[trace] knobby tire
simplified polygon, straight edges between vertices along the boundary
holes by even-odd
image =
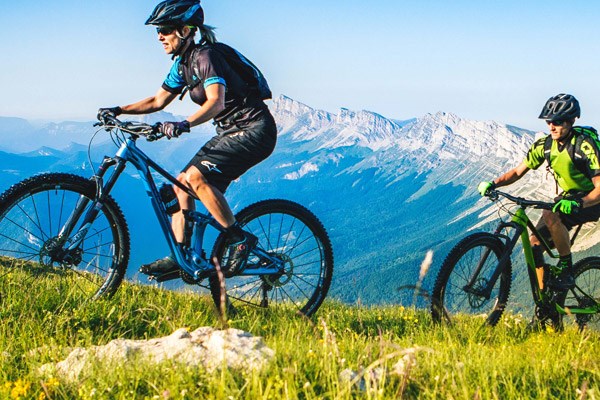
[[[28,307],[55,311],[72,308],[87,301],[113,295],[124,278],[130,250],[129,233],[123,214],[114,200],[108,195],[98,215],[93,222],[82,244],[78,247],[74,260],[57,262],[55,257],[48,255],[48,250],[58,239],[58,235],[82,194],[91,201],[96,198],[96,182],[72,174],[58,173],[49,173],[32,177],[14,185],[0,196],[0,295],[4,301],[8,299],[17,301],[18,296],[29,303]],[[78,231],[83,215],[75,225],[72,235]]]
[[[575,279],[575,288],[567,291],[557,300],[558,304],[567,310],[574,308],[584,308],[593,306],[600,303],[600,257],[589,257],[576,262],[573,266],[573,272]],[[586,329],[592,329],[596,331],[600,331],[600,313],[594,314],[574,314],[570,315],[577,325],[580,330]]]
[[[458,317],[468,315],[475,315],[484,316],[486,323],[492,326],[497,324],[505,308],[510,293],[512,266],[510,260],[497,280],[493,288],[490,298],[486,299],[482,296],[467,293],[464,288],[471,279],[481,257],[489,250],[489,253],[481,270],[474,283],[474,287],[482,287],[486,285],[490,277],[495,270],[501,257],[505,250],[503,242],[497,237],[490,233],[475,233],[464,238],[451,250],[441,266],[433,288],[431,309],[433,321],[439,323],[443,321],[451,324]]]
[[[232,276],[225,279],[227,309],[231,312],[243,305],[248,305],[263,308],[280,308],[291,309],[306,316],[312,316],[321,305],[329,290],[333,273],[333,253],[330,240],[324,227],[315,215],[303,206],[287,200],[266,200],[248,206],[236,215],[236,219],[244,229],[258,237],[258,246],[269,253],[285,260],[285,273],[281,276]],[[216,241],[213,253],[221,265],[225,265],[227,250],[223,234]],[[220,282],[216,276],[209,279],[209,283],[214,302],[220,311],[222,299]],[[257,262],[258,257],[250,255],[249,264]]]

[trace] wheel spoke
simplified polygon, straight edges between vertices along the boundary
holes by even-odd
[[[40,218],[38,213],[36,203],[34,198],[33,195],[30,198],[32,202],[34,211],[35,211],[36,221],[32,221],[36,227],[38,227],[42,236],[45,236],[44,240],[47,240],[49,237],[45,235],[41,226]],[[29,216],[26,212],[25,214],[29,217]],[[22,209],[20,206],[18,207]]]
[[[55,291],[58,295],[51,303],[54,312],[59,312],[71,305],[76,305],[104,294],[112,294],[121,282],[129,257],[129,240],[125,222],[118,207],[108,193],[102,209],[93,221],[88,235],[79,249],[68,251],[61,247],[62,240],[58,236],[67,219],[74,229],[82,222],[73,219],[76,214],[84,218],[87,212],[74,214],[75,210],[82,200],[93,200],[96,193],[95,183],[87,179],[73,175],[56,173],[36,176],[13,186],[4,194],[4,200],[0,207],[0,276],[7,287],[28,287],[26,299],[29,306],[35,308],[35,301],[48,301],[47,291]]]
[[[234,285],[226,284],[226,290],[229,298],[233,301],[258,307],[280,307],[287,308],[287,303],[293,303],[294,308],[307,315],[314,313],[320,305],[328,290],[333,268],[333,257],[328,236],[315,216],[303,207],[284,200],[271,200],[250,206],[237,215],[236,219],[251,232],[257,236],[262,248],[270,257],[279,258],[283,269],[279,274],[268,274],[257,280],[253,275],[237,276],[228,278]],[[210,281],[211,291],[216,302],[219,289],[214,281]],[[220,243],[220,248],[216,250],[221,260],[228,250]],[[259,264],[254,255],[251,264]],[[249,274],[253,270],[247,269],[245,273]]]
[[[458,243],[450,252],[441,266],[432,291],[432,301],[431,310],[434,321],[439,322],[445,319],[453,320],[456,315],[464,314],[469,315],[486,315],[488,324],[495,325],[498,321],[508,298],[510,288],[511,266],[509,262],[506,266],[492,288],[489,298],[474,294],[485,290],[490,283],[489,279],[498,267],[500,258],[504,250],[504,246],[500,240],[492,234],[478,233],[469,236]],[[467,284],[471,285],[469,292],[464,289]],[[447,314],[442,314],[446,310]]]
[[[17,227],[20,228],[28,234],[30,235],[41,242],[45,242],[43,241],[45,240],[36,235],[26,228],[18,224],[11,219],[12,218],[5,217],[6,221],[7,220]],[[14,239],[7,236],[3,234],[0,234],[3,237],[7,239],[12,240],[20,244],[25,245],[20,242],[18,242]]]

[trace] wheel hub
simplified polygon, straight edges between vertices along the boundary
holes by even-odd
[[[287,254],[271,252],[269,255],[280,260],[283,266],[283,271],[278,274],[272,275],[263,275],[262,278],[267,284],[273,287],[281,287],[288,283],[292,279],[294,267],[293,261]]]
[[[76,265],[80,263],[82,259],[82,250],[79,248],[69,251],[64,249],[63,246],[65,241],[60,237],[55,237],[47,240],[41,248],[39,255],[40,264],[47,267],[52,266],[56,263],[60,264],[61,266]]]
[[[484,278],[479,278],[472,287],[472,291],[468,291],[468,299],[469,303],[472,308],[479,308],[483,306],[487,300],[485,297],[476,293],[480,293],[488,285],[488,280]]]

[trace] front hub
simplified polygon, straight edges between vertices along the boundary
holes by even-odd
[[[77,265],[82,261],[82,250],[79,248],[69,251],[63,248],[65,241],[60,237],[55,237],[47,240],[40,250],[39,256],[40,264],[44,266],[52,266],[56,263],[62,266]]]

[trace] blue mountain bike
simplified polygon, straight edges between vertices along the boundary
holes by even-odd
[[[134,122],[124,122],[107,116],[97,125],[108,132],[119,149],[114,157],[106,157],[90,180],[73,174],[49,173],[32,177],[14,185],[0,196],[0,299],[25,298],[36,308],[41,301],[46,308],[65,308],[86,300],[113,296],[125,276],[130,252],[129,231],[123,214],[110,193],[128,163],[132,164],[138,171],[168,245],[181,269],[153,277],[160,282],[175,279],[207,288],[219,308],[225,303],[229,309],[245,304],[261,307],[277,307],[290,308],[309,317],[318,310],[329,289],[333,272],[333,251],[327,232],[316,216],[303,206],[287,200],[265,200],[246,207],[235,216],[243,228],[258,237],[258,245],[250,254],[244,268],[237,270],[227,270],[228,247],[224,239],[223,228],[209,215],[194,211],[185,211],[187,239],[184,247],[176,243],[165,205],[161,199],[153,176],[159,175],[197,199],[196,195],[153,161],[136,146],[136,140],[143,137],[150,141],[159,139],[158,126]],[[216,238],[209,257],[204,249],[206,228],[214,229]]]

